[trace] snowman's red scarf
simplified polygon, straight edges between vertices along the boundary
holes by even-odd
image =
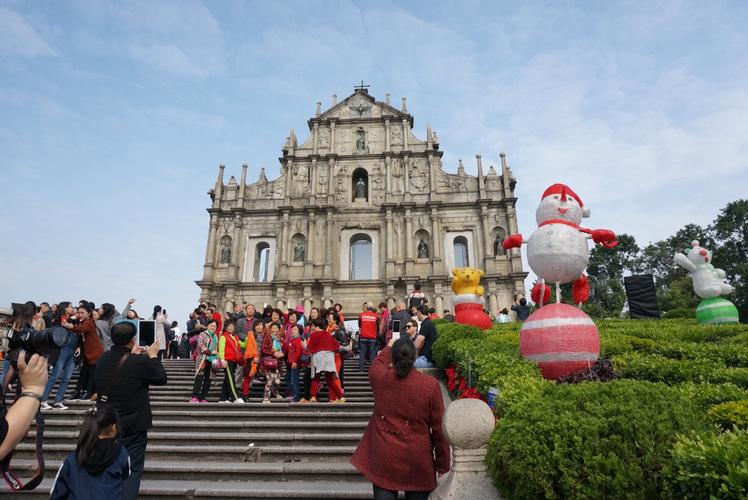
[[[553,224],[563,224],[574,228],[583,233],[592,235],[593,231],[587,228],[583,228],[572,222],[567,220],[561,219],[552,219],[540,223],[538,227]],[[617,242],[613,242],[601,242],[601,246],[602,245],[607,248],[611,248],[617,245]]]

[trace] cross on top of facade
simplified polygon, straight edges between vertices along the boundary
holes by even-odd
[[[362,80],[360,85],[358,85],[354,86],[354,90],[359,91],[359,90],[362,91],[369,93],[367,89],[371,86],[369,85],[364,85],[364,81]]]

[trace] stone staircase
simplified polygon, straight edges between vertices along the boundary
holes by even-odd
[[[154,424],[150,432],[140,496],[147,499],[178,498],[282,498],[287,499],[372,498],[371,485],[347,462],[363,433],[373,409],[373,398],[366,374],[357,372],[357,360],[346,360],[344,380],[346,403],[328,404],[326,388],[320,394],[321,403],[291,404],[284,400],[273,400],[271,404],[263,404],[261,381],[255,380],[247,404],[187,403],[191,392],[194,364],[187,360],[164,360],[169,382],[166,387],[151,387],[151,396]],[[92,404],[70,402],[68,410],[46,410],[45,444],[46,477],[40,488],[23,496],[34,498],[47,498],[55,474],[61,462],[75,447],[81,413]],[[33,474],[33,439],[35,431],[33,425],[27,437],[16,449],[11,467],[25,479]],[[212,382],[208,401],[218,401],[222,379]]]

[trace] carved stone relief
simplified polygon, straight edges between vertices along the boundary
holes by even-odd
[[[326,193],[327,189],[328,177],[328,167],[323,164],[318,166],[318,170],[317,181],[318,185],[317,192],[318,194],[322,194]]]
[[[330,133],[329,129],[325,128],[322,128],[319,132],[318,142],[318,146],[324,148],[329,147],[330,143]]]
[[[368,152],[373,153],[378,153],[384,150],[383,138],[383,131],[378,129],[370,129],[368,133],[368,141],[367,148]]]
[[[349,102],[349,106],[350,118],[366,118],[371,117],[371,104],[366,100],[362,98],[355,98]]]
[[[339,154],[347,154],[350,150],[349,146],[350,138],[350,132],[347,130],[340,130],[337,142],[336,143]]]
[[[428,184],[428,175],[426,161],[424,158],[415,158],[409,168],[409,177],[411,186],[418,190],[424,189]]]
[[[391,129],[391,141],[392,145],[403,145],[402,129],[396,123]]]

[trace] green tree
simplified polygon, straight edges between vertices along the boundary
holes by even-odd
[[[591,315],[605,317],[618,316],[626,299],[623,283],[623,277],[625,273],[637,273],[642,266],[640,260],[640,250],[633,236],[624,233],[616,236],[619,244],[612,248],[606,248],[602,246],[596,246],[591,250],[587,271],[590,278],[590,303],[587,309]]]
[[[726,207],[722,209],[713,223],[710,227],[710,231],[717,243],[713,249],[713,265],[724,270],[727,276],[727,280],[736,288],[734,302],[738,308],[742,322],[748,322],[748,200],[742,199],[728,203]]]

